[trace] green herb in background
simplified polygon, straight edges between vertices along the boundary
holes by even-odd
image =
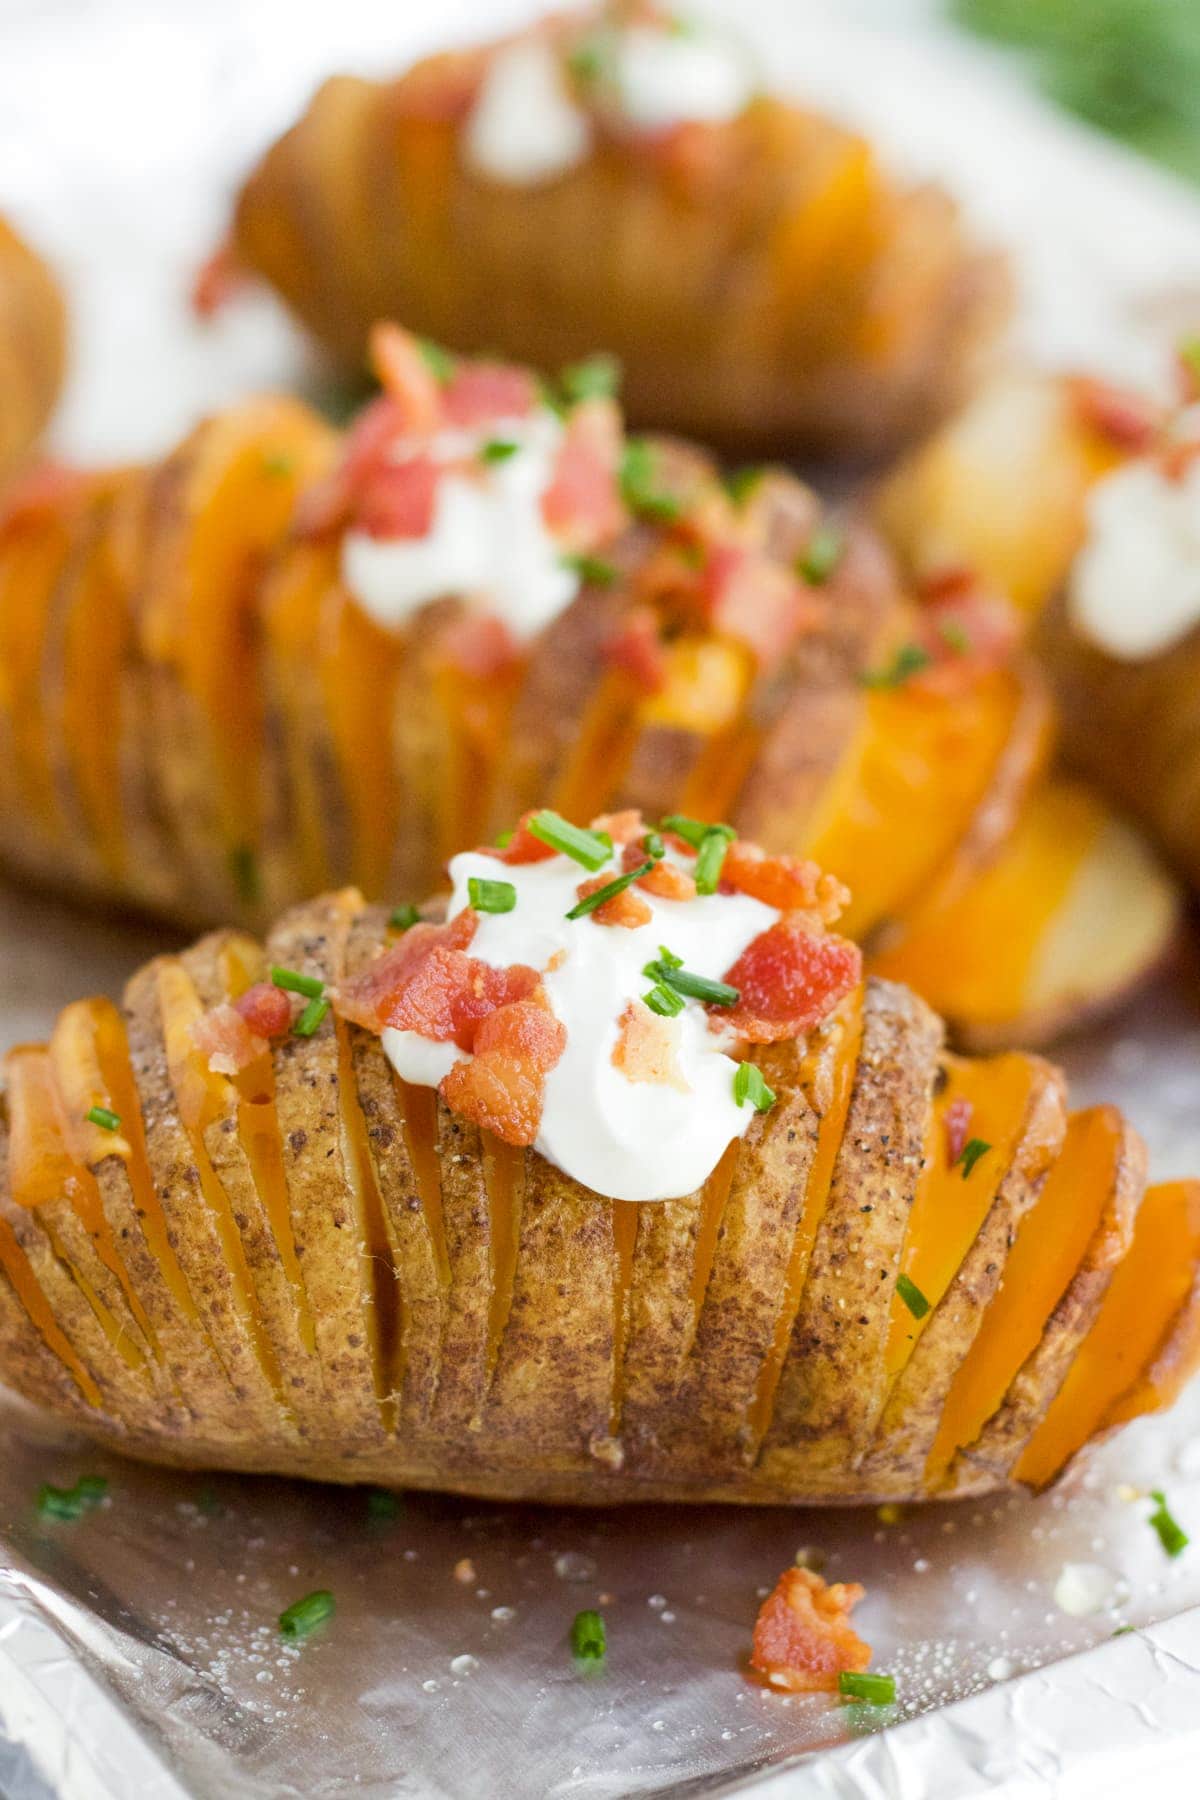
[[[945,0],[950,17],[975,32],[1011,46],[1027,58],[1043,90],[1067,109],[1195,180],[1200,181],[1200,4],[1195,0]]]
[[[594,1610],[584,1610],[576,1615],[571,1628],[571,1646],[573,1655],[578,1662],[596,1664],[605,1660],[607,1647],[605,1622],[601,1614]]]
[[[40,1487],[37,1498],[38,1511],[43,1518],[73,1521],[99,1506],[107,1493],[108,1483],[105,1477],[84,1474],[72,1489],[66,1489],[46,1483]]]

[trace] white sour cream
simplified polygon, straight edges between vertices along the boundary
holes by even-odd
[[[1113,657],[1136,662],[1168,650],[1200,623],[1200,459],[1177,481],[1147,457],[1127,464],[1098,483],[1088,499],[1086,540],[1073,568],[1068,599],[1071,617],[1078,630]]]
[[[487,178],[514,185],[532,185],[558,177],[586,158],[592,144],[592,126],[587,114],[575,104],[566,86],[560,58],[547,43],[535,37],[502,49],[493,57],[467,124],[463,147],[466,161]]]
[[[543,1113],[534,1148],[568,1175],[603,1196],[630,1201],[655,1201],[687,1195],[708,1179],[728,1144],[747,1131],[754,1109],[733,1099],[736,1066],[699,1002],[689,1000],[673,1022],[676,1072],[684,1086],[633,1080],[612,1061],[622,1013],[654,985],[641,971],[664,944],[694,973],[720,979],[752,941],[781,917],[777,911],[745,895],[713,895],[684,902],[663,900],[636,889],[653,911],[650,923],[634,930],[565,917],[589,872],[562,855],[536,864],[509,867],[477,851],[453,858],[450,918],[467,906],[469,877],[510,881],[518,894],[513,912],[482,915],[469,954],[497,967],[521,962],[542,972],[549,1004],[566,1029],[565,1053],[545,1079]],[[403,1080],[433,1086],[464,1053],[412,1032],[386,1028],[381,1036],[385,1053]],[[615,861],[600,873],[611,877],[620,871]]]
[[[758,84],[752,61],[740,45],[715,32],[698,27],[678,32],[645,26],[615,32],[611,79],[616,103],[627,125],[642,131],[663,131],[687,122],[723,123],[739,115],[754,97]]]
[[[429,602],[448,596],[468,598],[505,623],[518,641],[535,635],[576,598],[580,575],[563,561],[563,546],[544,524],[541,499],[551,481],[564,427],[550,408],[540,408],[527,418],[494,420],[482,431],[447,430],[423,441],[400,441],[393,453],[397,462],[418,454],[449,464],[466,458],[473,464],[469,471],[448,470],[438,484],[431,527],[423,538],[383,539],[356,530],[346,533],[341,552],[341,579],[365,609],[386,626],[395,628]],[[506,460],[489,463],[479,460],[479,449],[490,440],[518,446]]]

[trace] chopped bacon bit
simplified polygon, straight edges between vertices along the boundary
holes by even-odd
[[[856,1634],[849,1622],[849,1614],[865,1595],[859,1583],[828,1583],[812,1570],[793,1566],[784,1572],[759,1611],[754,1630],[750,1667],[771,1686],[793,1692],[837,1692],[841,1672],[863,1672],[870,1666],[871,1648]]]
[[[620,414],[611,399],[591,399],[572,409],[557,457],[553,476],[541,499],[542,516],[548,528],[580,551],[592,550],[617,536],[627,520],[616,479],[621,450]]]
[[[849,892],[836,878],[822,871],[816,863],[789,855],[769,856],[757,845],[738,838],[728,847],[720,875],[721,885],[754,898],[782,912],[805,910],[818,914],[826,925],[833,923],[849,902]]]
[[[415,1031],[434,1041],[455,1043],[466,1052],[475,1048],[476,1035],[482,1022],[497,1009],[528,998],[541,983],[537,971],[519,963],[501,969],[440,944],[421,957],[398,992],[390,999],[383,1013],[383,1026]]]
[[[516,1147],[531,1144],[536,1137],[542,1113],[545,1077],[561,1058],[566,1045],[566,1028],[548,1009],[540,986],[535,996],[501,1006],[482,1022],[475,1036],[473,1061],[456,1063],[442,1081],[440,1090],[449,1107]]]
[[[605,643],[603,653],[609,663],[626,671],[648,693],[660,692],[665,683],[667,674],[666,652],[660,635],[658,618],[653,608],[648,606],[635,606],[625,616],[620,625]]]
[[[496,617],[483,614],[470,614],[454,620],[442,633],[440,647],[444,659],[463,674],[480,681],[491,680],[510,670],[521,661],[522,653],[519,645],[507,625]]]
[[[268,1048],[267,1039],[254,1030],[233,1004],[221,1003],[199,1016],[192,1029],[193,1042],[206,1060],[210,1071],[228,1076],[235,1076],[255,1062]]]
[[[732,1030],[752,1043],[769,1043],[800,1036],[820,1023],[861,980],[862,957],[858,947],[838,936],[816,935],[804,913],[786,916],[755,939],[725,974],[724,981],[739,989],[740,999],[736,1008],[710,1008],[713,1026]]]
[[[369,356],[372,367],[386,394],[398,407],[403,430],[414,435],[432,434],[443,421],[443,392],[416,337],[393,322],[378,322],[370,329]]]
[[[420,454],[402,462],[385,462],[376,467],[364,481],[353,507],[354,523],[372,537],[379,539],[418,539],[427,536],[433,524],[438,486],[442,470],[432,458]]]
[[[803,627],[812,624],[821,616],[821,603],[813,599],[789,570],[771,558],[737,545],[723,545],[712,548],[703,573],[703,594],[711,624],[715,629],[747,646],[764,668],[777,662]]]
[[[645,836],[646,828],[641,810],[626,809],[616,813],[599,815],[591,821],[589,829],[594,832],[608,835],[616,846],[626,846]],[[622,867],[627,868],[633,865],[626,862]],[[643,856],[635,860],[645,860]]]
[[[947,1106],[943,1119],[948,1167],[953,1167],[961,1158],[969,1134],[974,1110],[972,1102],[964,1097],[958,1097]]]
[[[348,523],[353,514],[359,492],[375,471],[386,464],[389,450],[404,430],[403,416],[396,402],[386,394],[371,402],[359,415],[347,436],[341,460],[332,472],[301,495],[293,528],[302,538],[320,538],[330,536]]]
[[[1200,439],[1192,438],[1163,442],[1158,452],[1158,461],[1166,477],[1173,482],[1181,482],[1186,478],[1200,457]]]
[[[193,278],[190,296],[190,307],[194,316],[203,320],[211,320],[226,307],[247,280],[246,271],[240,266],[232,240],[226,237],[198,268]]]
[[[975,680],[982,673],[1006,666],[1021,636],[1020,619],[1008,599],[984,586],[976,572],[965,566],[953,566],[925,578],[918,590],[923,600],[919,624],[919,644],[930,660],[910,678],[912,683],[930,691],[952,692]]]
[[[519,367],[483,362],[460,364],[440,396],[445,421],[449,424],[467,428],[506,418],[525,418],[535,407],[539,395],[533,374]]]
[[[658,898],[683,901],[695,898],[697,890],[694,878],[675,864],[662,859],[634,884]],[[638,866],[646,859],[639,843],[631,842],[625,847],[622,857],[622,869],[626,872]]]
[[[977,592],[980,586],[980,572],[970,564],[960,563],[945,565],[926,572],[920,578],[917,585],[918,596],[924,603],[934,603],[949,599],[963,599]]]
[[[29,523],[42,519],[83,494],[88,478],[84,472],[54,459],[45,458],[32,465],[0,490],[0,527]]]
[[[465,952],[473,939],[478,923],[478,914],[468,906],[447,923],[438,925],[422,922],[413,926],[395,944],[352,979],[340,985],[331,995],[338,1015],[378,1034],[388,1021],[387,1015],[423,960],[439,948]]]
[[[595,908],[590,915],[591,919],[600,925],[630,929],[636,929],[650,922],[654,914],[647,903],[629,886]],[[584,900],[611,883],[614,878],[611,874],[602,873],[579,884],[576,889],[577,899]]]
[[[678,1032],[675,1020],[657,1015],[639,1001],[630,1001],[620,1016],[618,1037],[610,1059],[630,1082],[669,1086],[681,1092],[689,1092],[690,1088],[678,1065]]]
[[[234,1007],[255,1034],[267,1040],[280,1035],[289,1029],[293,1018],[293,1004],[289,994],[270,982],[257,982],[233,1002]]]
[[[484,846],[479,853],[485,854],[511,866],[518,866],[548,860],[556,854],[555,850],[527,829],[527,823],[537,809],[532,809],[523,815],[508,844],[504,847]]]
[[[1068,389],[1081,423],[1120,449],[1134,453],[1143,452],[1151,446],[1162,425],[1162,410],[1154,401],[1144,395],[1092,377],[1082,376],[1070,378]]]

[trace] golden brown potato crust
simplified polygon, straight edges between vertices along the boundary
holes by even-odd
[[[63,379],[66,354],[66,313],[61,295],[49,268],[0,216],[0,484],[30,451],[50,416]]]
[[[1044,1063],[1022,1058],[1003,1152],[968,1191],[944,1144],[947,1060],[938,1019],[905,988],[872,980],[809,1039],[758,1052],[777,1099],[698,1192],[660,1204],[617,1203],[584,1189],[533,1152],[506,1147],[391,1073],[378,1038],[329,1014],[313,1037],[288,1036],[237,1082],[211,1073],[190,1038],[199,1013],[281,963],[329,983],[357,971],[388,941],[385,915],[346,890],[284,915],[264,946],[228,931],[146,966],[129,984],[122,1017],[106,1002],[83,1002],[63,1015],[50,1046],[10,1054],[0,1136],[0,1373],[11,1386],[106,1443],[150,1460],[548,1500],[723,1499],[757,1503],[907,1500],[937,1491],[1004,1486],[1051,1403],[1130,1243],[1144,1179],[1140,1148],[1126,1127],[1107,1160],[1082,1170],[1080,1201],[1107,1221],[1064,1284],[1031,1303],[1030,1343],[1001,1377],[998,1408],[969,1459],[934,1468],[928,1455],[952,1380],[970,1350],[1023,1222],[1065,1151],[1062,1084]],[[916,1196],[940,1179],[949,1214],[979,1208],[979,1232],[928,1295],[933,1310],[905,1373],[895,1359],[896,1277]],[[85,1122],[86,1101],[120,1114],[115,1133]],[[1186,1305],[1163,1319],[1162,1342],[1180,1342]]]

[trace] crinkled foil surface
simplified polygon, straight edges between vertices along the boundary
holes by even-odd
[[[165,1474],[99,1456],[10,1400],[0,1406],[0,1791],[23,1800],[223,1800],[227,1796],[412,1796],[483,1800],[746,1792],[909,1800],[981,1794],[1099,1800],[1152,1780],[1157,1800],[1200,1788],[1200,1391],[1164,1420],[1137,1424],[1051,1497],[930,1508],[885,1524],[874,1513],[695,1509],[575,1512],[408,1496],[394,1519],[373,1520],[360,1493],[246,1479]],[[331,67],[386,68],[420,48],[528,13],[520,4],[341,1],[333,9],[269,0],[9,0],[0,9],[0,198],[58,259],[76,306],[76,368],[58,432],[65,448],[83,455],[146,454],[233,393],[316,374],[268,301],[247,303],[204,337],[186,321],[186,275],[215,239],[236,173]],[[773,72],[869,121],[900,160],[954,180],[982,224],[1020,246],[1025,343],[1128,371],[1154,367],[1157,340],[1200,310],[1200,209],[1188,194],[1047,115],[974,58],[917,28],[920,0],[820,6],[796,0],[731,0],[723,8],[769,45]],[[860,1626],[899,1689],[894,1713],[763,1693],[740,1673],[758,1600],[799,1549],[868,1589]],[[1190,971],[1179,968],[1118,1024],[1066,1048],[1078,1099],[1118,1098],[1146,1133],[1158,1176],[1200,1171],[1200,1019]],[[60,1004],[94,988],[115,993],[127,972],[171,937],[0,889],[0,1040],[40,1036]],[[42,1521],[33,1502],[41,1481],[73,1482],[83,1471],[109,1476],[106,1504],[74,1525]],[[318,1586],[336,1593],[335,1623],[298,1647],[281,1642],[275,1622],[283,1606]],[[578,1674],[566,1646],[570,1618],[588,1605],[605,1611],[611,1652],[602,1674]],[[1066,1563],[1098,1568],[1108,1598],[1083,1618],[1063,1611],[1054,1597]],[[1148,1489],[1161,1487],[1198,1546],[1171,1562],[1148,1524]]]

